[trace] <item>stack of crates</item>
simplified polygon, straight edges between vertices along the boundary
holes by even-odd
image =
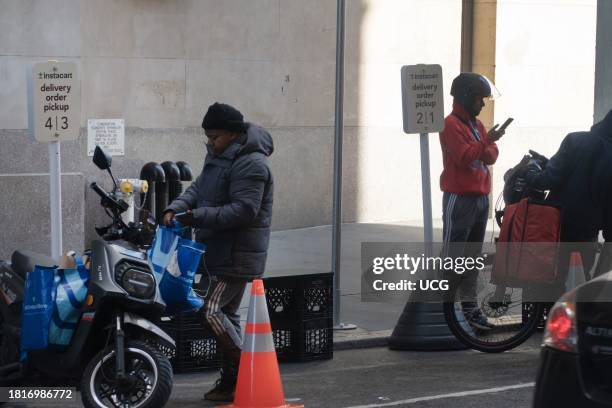
[[[204,324],[204,315],[196,313],[185,313],[174,316],[170,319],[166,318],[162,319],[160,327],[170,335],[176,342],[176,351],[161,349],[169,358],[176,373],[196,371],[207,368],[219,368],[219,362],[217,356],[217,350],[215,338],[208,328]]]
[[[333,273],[266,278],[264,282],[268,311],[272,327],[272,333],[279,361],[296,362],[329,359],[333,357]],[[175,373],[189,372],[219,367],[216,341],[210,329],[204,325],[204,316],[200,313],[185,313],[167,318],[163,318],[159,326],[176,341],[176,350],[159,344],[160,348],[170,360]]]
[[[328,273],[269,278],[264,279],[264,284],[268,310],[272,327],[274,343],[279,361],[296,362],[329,359],[333,357],[333,273]]]

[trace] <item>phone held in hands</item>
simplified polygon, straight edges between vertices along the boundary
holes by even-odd
[[[501,131],[503,131],[511,124],[514,119],[511,117],[510,117],[496,130]]]

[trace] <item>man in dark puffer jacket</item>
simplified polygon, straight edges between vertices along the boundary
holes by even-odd
[[[164,223],[169,226],[174,218],[186,225],[195,227],[197,240],[208,246],[200,269],[205,283],[201,286],[207,291],[204,308],[205,319],[212,329],[222,354],[221,377],[213,389],[205,394],[205,399],[213,401],[233,401],[241,349],[240,317],[237,313],[247,281],[263,276],[269,241],[273,199],[273,180],[267,158],[273,153],[273,142],[269,133],[261,127],[244,122],[242,113],[227,104],[215,103],[209,107],[202,124],[208,139],[207,148],[208,152],[202,172],[192,185],[165,210]]]
[[[610,111],[603,120],[593,125],[590,131],[569,133],[564,139],[558,151],[548,162],[543,172],[533,164],[526,171],[526,180],[531,187],[543,190],[550,190],[550,199],[562,204],[562,218],[561,241],[573,244],[566,244],[560,254],[559,263],[561,278],[564,282],[567,272],[571,250],[581,251],[585,272],[592,267],[595,257],[598,232],[602,230],[608,247],[612,237],[611,218],[612,220],[612,111]],[[604,268],[609,261],[601,262],[600,268]]]

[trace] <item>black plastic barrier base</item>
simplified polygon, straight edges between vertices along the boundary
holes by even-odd
[[[454,350],[459,350],[467,348],[455,338],[448,327],[443,311],[442,302],[421,302],[417,303],[409,302],[407,303],[389,340],[389,348],[393,350],[427,350],[431,351]]]

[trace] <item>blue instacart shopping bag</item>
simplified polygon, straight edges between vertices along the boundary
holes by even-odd
[[[72,269],[57,269],[55,275],[56,293],[53,311],[49,329],[49,344],[62,347],[69,345],[75,330],[81,314],[81,309],[87,295],[89,278],[89,272],[83,264],[81,257],[76,257],[76,268]]]
[[[177,223],[177,226],[170,228],[172,227],[159,226],[150,249],[147,254],[150,265],[155,274],[157,281],[159,282],[175,251],[178,244],[179,236],[181,231],[180,224]]]
[[[179,238],[176,251],[172,257],[170,262],[165,270],[159,286],[160,293],[167,306],[166,310],[168,314],[173,314],[184,312],[197,310],[203,306],[203,300],[196,295],[192,287],[195,275],[202,256],[206,249],[206,245],[184,238]]]
[[[47,348],[49,336],[49,325],[51,318],[54,304],[55,290],[55,286],[54,279],[56,267],[45,267],[36,265],[34,271],[27,272],[23,305],[22,317],[21,346],[22,350],[34,350]]]

